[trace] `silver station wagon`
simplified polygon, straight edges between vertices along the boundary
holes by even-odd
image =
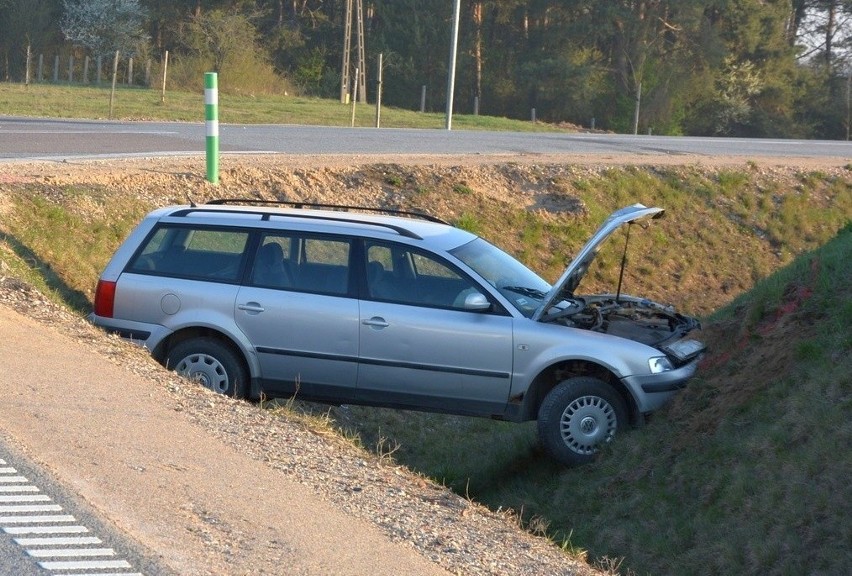
[[[574,292],[602,243],[619,227],[660,217],[664,210],[635,204],[612,213],[553,286],[506,253],[473,234],[422,214],[334,206],[219,200],[204,205],[172,206],[150,212],[119,248],[99,279],[91,321],[147,347],[158,361],[220,393],[241,397],[290,397],[336,404],[361,404],[522,421],[537,420],[541,444],[554,459],[567,464],[588,462],[616,434],[661,406],[694,374],[705,345],[688,337],[699,321],[650,300],[619,294],[578,295]]]

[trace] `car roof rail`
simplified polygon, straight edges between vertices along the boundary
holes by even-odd
[[[290,213],[279,215],[291,218],[324,221],[331,221],[352,224],[358,224],[383,228],[397,232],[399,235],[418,240],[422,240],[422,237],[414,232],[402,226],[380,221],[371,221],[322,215],[302,213]],[[269,221],[271,215],[269,211],[255,210],[250,211],[231,209],[224,207],[220,208],[214,207],[210,210],[203,210],[198,206],[194,207],[182,208],[170,214],[171,217],[185,217],[191,214],[201,212],[212,212],[226,214],[250,214],[258,216],[262,221]]]
[[[296,201],[229,198],[221,199],[215,199],[205,203],[209,205],[230,205],[234,204],[265,205],[276,205],[287,206],[301,209],[303,208],[312,209],[312,208],[344,211],[367,212],[381,213],[391,215],[396,215],[421,219],[440,224],[449,225],[449,223],[439,218],[425,212],[366,206],[358,206],[322,203],[315,203]]]

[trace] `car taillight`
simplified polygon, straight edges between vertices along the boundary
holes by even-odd
[[[94,305],[94,312],[96,316],[111,318],[113,317],[116,286],[116,282],[112,281],[99,280],[97,286]]]

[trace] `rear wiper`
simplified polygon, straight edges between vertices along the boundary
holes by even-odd
[[[503,286],[502,289],[518,293],[527,296],[539,299],[543,299],[546,295],[546,293],[540,290],[532,288],[527,287],[513,286]]]

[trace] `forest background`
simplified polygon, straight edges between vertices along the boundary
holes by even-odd
[[[622,133],[634,132],[673,135],[849,139],[852,80],[852,0],[461,0],[453,112],[529,119],[533,108],[538,120],[579,125]],[[168,79],[171,89],[201,90],[204,71],[218,71],[220,90],[233,93],[340,98],[347,0],[0,0],[0,79],[11,82],[34,81],[33,59],[40,55],[48,63],[63,61],[63,78],[83,80],[83,73],[64,70],[100,56],[111,70],[113,53],[153,65],[137,67],[135,75],[123,66],[126,83],[157,85],[168,50]],[[382,103],[400,108],[445,110],[454,0],[362,0],[367,98],[376,99],[378,55],[382,53]],[[352,69],[357,63],[357,18],[353,26]]]

